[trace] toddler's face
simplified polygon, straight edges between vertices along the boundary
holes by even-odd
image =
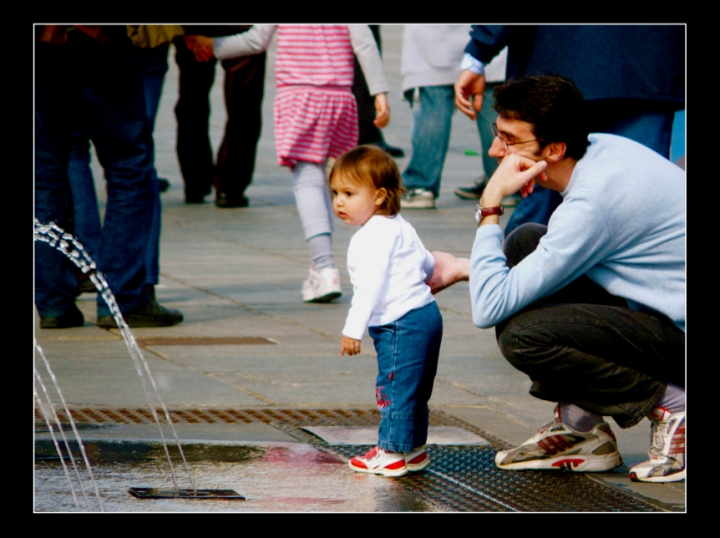
[[[348,180],[341,175],[336,173],[331,182],[331,186],[333,197],[333,208],[336,215],[347,224],[362,226],[373,216],[384,200],[384,189],[375,189],[372,184],[359,184]]]

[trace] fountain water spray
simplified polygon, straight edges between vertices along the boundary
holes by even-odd
[[[138,345],[124,320],[113,295],[102,273],[97,270],[95,262],[91,259],[80,242],[73,235],[66,232],[54,223],[46,224],[40,223],[38,219],[34,219],[34,240],[43,242],[65,254],[84,274],[92,271],[90,278],[107,304],[121,332],[141,380],[142,386],[148,400],[151,412],[159,431],[170,468],[173,482],[178,496],[181,495],[172,461],[154,401],[153,396],[162,408],[166,419],[171,428],[173,436],[189,478],[192,494],[186,493],[181,496],[186,497],[199,496],[195,485],[175,428],[168,411],[159,395],[154,379]],[[76,429],[73,424],[73,429],[78,440],[79,446],[83,447]],[[57,389],[57,383],[55,377],[51,375],[53,382]],[[67,410],[68,417],[71,417],[69,410]],[[148,380],[152,391],[148,386]],[[41,411],[45,406],[41,405]]]
[[[68,468],[65,464],[61,449],[54,431],[54,424],[62,436],[66,450],[78,480],[85,503],[86,509],[90,509],[88,498],[83,487],[83,483],[68,441],[56,412],[51,398],[39,373],[35,367],[35,378],[45,397],[45,402],[40,398],[36,390],[34,390],[35,399],[40,407],[41,412],[50,432],[53,442],[57,451],[72,493],[76,505],[80,510],[80,505],[76,496]],[[83,444],[69,409],[65,401],[56,378],[40,346],[35,342],[35,348],[38,352],[57,392],[69,421],[79,447],[100,507],[100,511],[104,511],[100,494]]]

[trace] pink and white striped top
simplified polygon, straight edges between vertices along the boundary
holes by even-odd
[[[365,24],[350,28],[346,25],[256,25],[246,33],[213,39],[216,58],[222,59],[266,50],[273,34],[277,32],[277,45],[275,63],[276,92],[274,111],[275,140],[279,165],[292,167],[299,161],[324,163],[328,157],[336,158],[356,145],[358,138],[357,104],[351,90],[354,78],[354,54],[357,54],[372,95],[388,90],[380,56],[370,29]]]
[[[277,55],[275,65],[276,84],[278,88],[289,85],[332,86],[351,87],[353,83],[354,71],[353,50],[347,25],[279,25],[277,29]]]

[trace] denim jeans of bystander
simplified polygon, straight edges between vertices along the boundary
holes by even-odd
[[[424,189],[432,192],[436,199],[439,195],[441,177],[449,145],[452,117],[454,104],[454,91],[453,86],[428,86],[419,88],[420,103],[413,112],[413,125],[411,138],[412,150],[412,155],[407,168],[402,174],[405,187],[409,190],[414,189]]]
[[[66,44],[58,47],[41,43],[36,46],[35,67],[35,213],[40,221],[67,225],[73,232],[72,201],[68,173],[72,134],[79,128],[85,131],[95,146],[100,163],[106,171],[107,189],[107,204],[97,263],[105,275],[123,313],[143,305],[151,299],[144,291],[145,277],[145,258],[151,225],[153,204],[152,158],[153,148],[150,123],[147,118],[138,50],[129,45],[103,45],[77,31]],[[36,245],[36,305],[41,317],[52,317],[66,314],[74,308],[75,276],[70,262],[58,264],[55,254],[45,245]],[[104,304],[98,304],[98,316],[110,313]]]

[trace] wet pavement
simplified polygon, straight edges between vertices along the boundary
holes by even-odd
[[[399,482],[374,475],[352,473],[344,460],[301,443],[281,443],[233,446],[184,445],[196,489],[232,490],[245,499],[161,498],[138,499],[127,491],[131,488],[165,488],[173,493],[173,483],[168,481],[169,467],[159,446],[155,445],[151,451],[144,450],[148,445],[133,447],[126,443],[121,452],[118,444],[106,445],[88,443],[90,449],[108,453],[111,460],[93,465],[93,472],[100,493],[102,509],[93,490],[86,491],[88,500],[78,494],[83,510],[113,512],[424,512],[437,510],[408,491]],[[37,465],[35,502],[38,510],[44,512],[77,511],[76,505],[61,466],[57,463],[45,463]],[[189,480],[178,472],[180,489],[192,489]],[[130,453],[134,448],[145,453],[140,456]]]
[[[277,166],[272,131],[273,73],[271,48],[264,102],[264,124],[248,208],[224,209],[215,207],[211,195],[203,205],[186,205],[175,153],[174,105],[177,97],[177,73],[172,50],[155,133],[158,174],[172,183],[162,197],[161,279],[156,291],[160,303],[183,311],[185,322],[170,328],[133,329],[158,391],[175,424],[197,489],[232,489],[246,500],[139,499],[127,493],[130,488],[173,488],[172,477],[138,372],[119,331],[96,327],[95,294],[82,294],[77,303],[87,319],[84,328],[41,330],[35,318],[35,336],[78,423],[106,512],[349,512],[516,511],[686,511],[685,484],[637,484],[629,481],[627,469],[646,458],[650,429],[648,421],[626,431],[613,425],[625,464],[614,472],[593,474],[496,472],[488,462],[495,450],[524,441],[552,418],[553,404],[529,396],[529,380],[506,362],[497,348],[492,330],[479,330],[472,324],[467,283],[461,283],[436,296],[444,319],[445,332],[431,408],[435,427],[457,428],[456,437],[440,438],[430,449],[436,461],[424,472],[394,480],[350,471],[346,464],[349,454],[367,449],[359,428],[372,431],[375,409],[375,357],[372,342],[366,335],[359,357],[339,356],[340,334],[352,295],[345,264],[347,244],[355,230],[337,221],[333,247],[345,295],[326,305],[303,304],[299,289],[308,272],[309,256],[299,224],[289,171]],[[476,227],[472,203],[453,196],[453,189],[470,184],[482,174],[480,158],[465,150],[480,151],[476,124],[456,112],[437,210],[405,210],[402,215],[415,227],[427,248],[469,257]],[[89,499],[86,507],[77,483],[78,508],[59,459],[35,461],[34,506],[36,512],[100,511],[85,470],[78,471]],[[385,65],[391,89],[392,123],[384,130],[386,141],[407,151],[397,161],[402,171],[409,161],[412,112],[401,99],[399,74],[401,26],[382,26]],[[225,119],[222,95],[222,70],[219,66],[212,94],[211,137],[218,148]],[[305,428],[339,427],[358,437],[350,443],[322,439]],[[52,440],[36,412],[36,456],[53,456]],[[189,486],[176,451],[172,458],[180,489]],[[103,175],[95,160],[93,167],[102,204],[104,194]],[[49,373],[37,367],[49,388]],[[556,496],[558,503],[533,501]],[[465,445],[469,434],[478,439]]]

